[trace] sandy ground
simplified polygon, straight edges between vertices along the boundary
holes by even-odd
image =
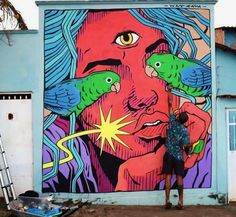
[[[232,205],[210,206],[187,206],[182,210],[176,210],[173,206],[173,208],[169,210],[165,210],[162,206],[128,206],[106,205],[94,205],[84,206],[69,216],[74,217],[190,217],[188,216],[195,217],[236,217],[236,204]]]

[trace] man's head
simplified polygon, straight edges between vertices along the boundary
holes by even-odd
[[[178,121],[182,124],[183,124],[187,122],[188,120],[188,116],[186,112],[182,112],[179,114]]]

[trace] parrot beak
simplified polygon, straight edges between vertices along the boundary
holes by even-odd
[[[111,91],[118,93],[120,89],[121,85],[120,87],[120,83],[117,82],[115,83],[111,86]]]
[[[152,78],[153,77],[157,77],[158,75],[156,71],[151,67],[150,66],[146,66],[145,71],[146,75],[147,75]]]

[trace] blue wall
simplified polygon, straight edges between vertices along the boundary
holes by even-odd
[[[9,34],[11,46],[7,43],[7,39],[3,31],[0,34],[4,41],[0,41],[1,50],[0,54],[1,64],[1,80],[0,91],[30,91],[35,92],[39,90],[40,85],[39,81],[43,74],[40,76],[39,69],[39,61],[38,63],[39,55],[39,36],[37,31],[11,31]]]
[[[217,95],[236,95],[235,76],[236,60],[235,62],[236,52],[234,53],[227,51],[225,51],[219,48],[217,48],[216,51],[216,59],[217,65],[216,63],[217,83]]]
[[[216,166],[215,164],[216,171],[217,177],[216,175],[218,193],[219,192],[226,195],[227,195],[228,189],[228,158],[227,137],[227,130],[226,113],[226,109],[232,108],[236,108],[236,99],[224,98],[220,98],[218,97],[216,103],[217,101],[216,107],[217,105],[217,119],[215,123],[217,127],[217,131],[216,136],[217,136],[216,151]]]
[[[218,191],[227,194],[228,190],[228,159],[227,136],[227,130],[226,113],[226,109],[232,108],[236,108],[236,98],[228,98],[221,95],[236,95],[235,75],[236,61],[235,62],[236,53],[230,51],[226,51],[220,48],[216,48],[216,86],[217,90],[216,111],[216,121],[215,119],[217,141],[216,146],[216,165],[217,183],[217,187]]]
[[[225,30],[225,36],[224,34],[225,41],[225,45],[229,46],[230,47],[234,47],[235,49],[236,45],[236,34],[235,27],[233,30],[235,31],[230,31],[231,28],[229,28]]]
[[[1,66],[0,73],[1,77],[0,82],[0,92],[32,92],[32,114],[33,140],[34,152],[33,154],[34,162],[41,162],[42,126],[43,122],[42,118],[43,112],[43,81],[44,79],[43,72],[40,68],[41,62],[40,64],[39,50],[40,45],[39,42],[39,35],[38,31],[13,31],[9,32],[11,46],[8,45],[6,37],[4,32],[0,32],[0,37],[3,39],[0,42],[0,54]],[[34,168],[34,174],[39,172],[40,169]],[[16,149],[17,152],[17,146]]]

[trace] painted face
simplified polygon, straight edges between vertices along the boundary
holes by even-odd
[[[156,146],[160,144],[161,138],[165,138],[166,127],[168,119],[167,94],[165,90],[165,83],[160,80],[148,77],[145,73],[145,64],[146,60],[151,54],[156,52],[163,53],[168,53],[168,45],[163,35],[159,30],[148,27],[144,25],[137,20],[126,10],[120,10],[118,11],[111,11],[89,12],[89,13],[77,37],[78,61],[77,66],[76,77],[83,77],[93,72],[104,70],[110,70],[115,72],[120,75],[121,81],[121,88],[119,92],[106,94],[94,104],[83,111],[80,117],[82,125],[86,130],[96,128],[93,124],[101,125],[101,118],[100,105],[105,120],[111,108],[111,114],[110,123],[127,115],[129,116],[119,121],[120,124],[131,121],[134,122],[123,126],[118,129],[127,133],[127,135],[113,133],[124,143],[112,139],[115,151],[106,140],[102,150],[125,160],[131,157],[138,156],[153,151]],[[101,139],[95,141],[99,134],[92,134],[88,136],[99,148],[101,144]],[[173,103],[177,104],[176,98]]]

